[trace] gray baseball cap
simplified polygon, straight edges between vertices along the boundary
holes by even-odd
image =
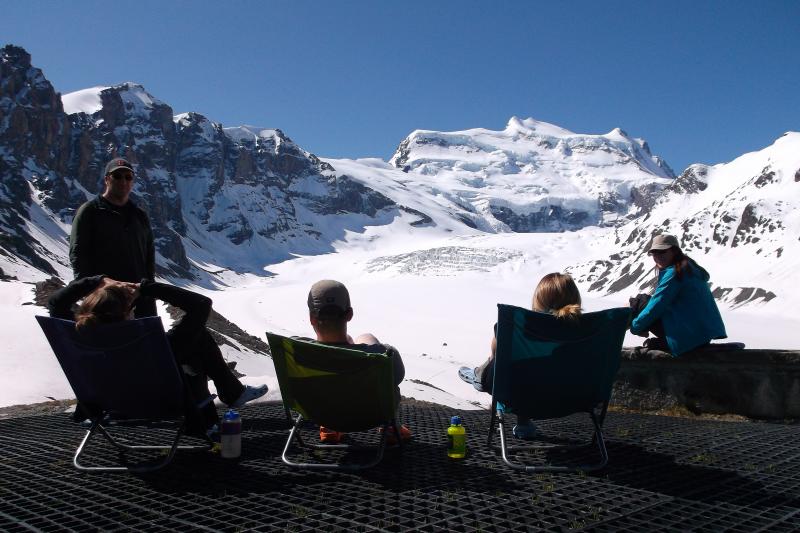
[[[672,235],[666,234],[662,234],[654,236],[647,250],[647,254],[655,250],[666,250],[673,247],[680,248],[679,243],[676,237]]]
[[[332,280],[320,280],[313,285],[310,290],[308,296],[308,304],[309,310],[314,316],[318,315],[323,308],[332,307],[336,308],[344,313],[351,309],[349,293],[346,287],[340,282]]]

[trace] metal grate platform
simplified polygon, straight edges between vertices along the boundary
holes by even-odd
[[[800,531],[800,425],[699,421],[665,417],[610,413],[605,426],[610,457],[609,467],[594,475],[564,474],[522,474],[505,467],[485,445],[488,411],[456,411],[445,407],[412,403],[401,406],[401,419],[415,432],[414,441],[402,450],[390,449],[378,467],[355,474],[292,471],[279,460],[288,431],[281,405],[273,403],[244,408],[243,458],[232,462],[206,452],[179,452],[171,467],[147,476],[78,473],[70,459],[84,431],[63,414],[0,420],[0,437],[4,445],[0,459],[0,531],[130,530],[151,531],[464,531],[468,532],[562,530],[635,531],[651,530],[698,531]],[[468,457],[458,463],[446,459],[445,430],[452,414],[461,414],[468,431]],[[578,431],[590,435],[588,416],[539,423],[544,435],[556,438]],[[86,452],[102,460],[115,458],[104,442]],[[306,435],[313,439],[315,428],[308,426]],[[375,440],[371,433],[359,439]],[[533,460],[554,459],[543,455]]]

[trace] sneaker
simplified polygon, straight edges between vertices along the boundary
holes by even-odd
[[[476,390],[483,392],[483,389],[480,382],[476,377],[475,372],[473,368],[465,367],[459,367],[458,374],[461,379],[467,383],[471,384]]]
[[[206,435],[209,440],[215,443],[221,443],[221,437],[219,427],[217,424],[215,424],[206,430]]]
[[[387,427],[386,442],[389,445],[397,445],[397,440],[396,435],[394,429],[391,425]],[[409,441],[413,436],[412,432],[408,427],[404,425],[400,425],[400,436],[403,442]],[[383,431],[382,427],[378,429],[379,434]]]
[[[263,396],[268,392],[268,386],[264,384],[257,387],[247,385],[236,401],[229,405],[229,407],[238,408],[243,406],[247,403]]]
[[[522,421],[518,421],[519,423],[513,427],[512,432],[515,437],[521,440],[531,440],[535,439],[537,433],[537,429],[535,425],[529,419],[526,423],[522,423]]]
[[[320,425],[320,442],[328,444],[339,444],[346,433],[336,431],[326,427]]]

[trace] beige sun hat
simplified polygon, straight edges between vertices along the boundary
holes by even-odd
[[[680,248],[679,242],[675,236],[667,234],[660,234],[654,236],[647,250],[648,254],[655,250],[666,250],[673,247]]]

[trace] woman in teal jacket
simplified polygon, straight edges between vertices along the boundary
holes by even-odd
[[[631,332],[638,335],[647,335],[648,330],[656,333],[658,337],[663,336],[671,354],[680,355],[698,347],[708,344],[710,340],[723,338],[727,336],[721,316],[708,285],[709,274],[693,260],[682,253],[675,236],[663,234],[654,237],[648,252],[652,256],[658,271],[658,284],[644,307],[632,321]],[[658,327],[659,320],[662,328]]]

